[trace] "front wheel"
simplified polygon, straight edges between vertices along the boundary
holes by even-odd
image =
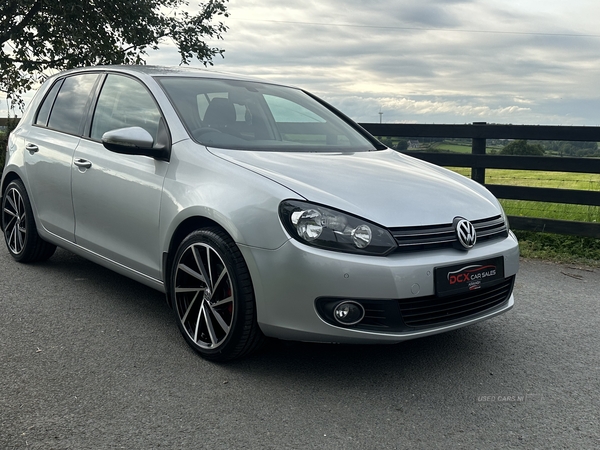
[[[23,183],[19,180],[14,180],[7,187],[2,200],[2,227],[5,240],[8,249],[13,258],[22,263],[41,261],[46,260],[52,256],[56,250],[56,246],[45,241],[38,235],[29,198]]]
[[[234,359],[249,353],[257,348],[264,339],[256,321],[256,308],[251,279],[245,262],[239,250],[231,238],[219,228],[208,228],[195,231],[186,237],[176,252],[171,269],[170,296],[172,300],[178,326],[188,344],[204,358],[215,361],[224,361]]]

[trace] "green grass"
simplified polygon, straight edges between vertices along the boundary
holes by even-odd
[[[565,189],[596,191],[600,191],[600,174],[588,174],[574,173],[495,169],[486,169],[486,183],[491,184]],[[500,200],[508,215],[521,216],[600,223],[600,207],[594,206],[512,200]],[[451,167],[450,169],[465,176],[469,177],[472,169]]]
[[[594,206],[539,202],[515,200],[501,200],[502,205],[508,215],[517,216],[543,218],[584,222],[595,222],[600,223],[600,207]]]
[[[486,183],[493,184],[511,185],[541,187],[568,189],[600,191],[600,174],[590,174],[559,172],[527,171],[523,170],[486,169]]]
[[[471,153],[472,149],[470,145],[464,145],[444,142],[442,143],[435,144],[431,147],[436,150],[440,150],[452,152],[457,153]]]
[[[574,236],[559,235],[547,233],[513,230],[519,241],[521,256],[525,258],[548,260],[563,263],[576,264],[600,267],[600,239],[578,237]]]
[[[600,191],[600,174],[589,174],[562,172],[529,171],[525,170],[495,169],[486,169],[486,184],[493,184],[554,188],[587,190]],[[447,168],[470,178],[471,169],[462,167],[449,167]]]

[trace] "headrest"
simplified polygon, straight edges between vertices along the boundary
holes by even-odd
[[[236,113],[234,105],[231,101],[225,98],[214,98],[212,100],[207,108],[204,118],[204,126],[211,127],[220,127],[230,125],[236,123]]]

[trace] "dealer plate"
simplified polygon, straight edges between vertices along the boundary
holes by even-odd
[[[500,281],[504,279],[504,261],[503,257],[496,257],[496,258],[450,266],[435,268],[434,274],[436,293],[439,296],[443,296],[475,291],[484,287],[496,284]]]

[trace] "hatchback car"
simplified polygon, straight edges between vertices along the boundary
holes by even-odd
[[[107,66],[72,70],[49,78],[38,91],[8,142],[6,165],[2,175],[2,228],[8,250],[16,261],[31,262],[49,259],[57,245],[165,293],[186,342],[206,359],[227,360],[245,355],[259,346],[266,336],[290,340],[347,343],[392,343],[451,330],[504,313],[514,305],[513,286],[519,263],[518,243],[497,200],[482,186],[457,174],[389,149],[335,108],[304,90],[245,78],[192,69],[139,66]]]

